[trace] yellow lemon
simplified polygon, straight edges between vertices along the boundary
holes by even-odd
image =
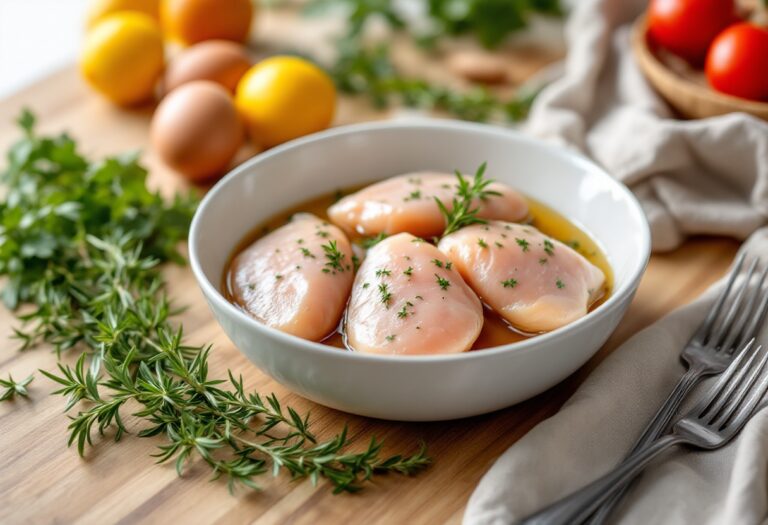
[[[121,11],[134,11],[143,13],[151,17],[156,20],[159,20],[159,0],[91,0],[88,11],[86,24],[87,28],[91,28],[108,15]]]
[[[129,105],[147,100],[152,96],[156,83],[162,72],[164,65],[164,55],[162,35],[158,24],[147,15],[135,12],[124,11],[108,16],[94,26],[87,34],[81,57],[81,72],[92,87],[114,102],[123,105]]]
[[[295,138],[327,128],[333,120],[336,102],[336,92],[332,81],[320,68],[302,58],[287,56],[276,56],[262,61],[251,68],[241,79],[236,89],[236,103],[247,124],[252,140],[256,143],[266,147],[270,147]]]

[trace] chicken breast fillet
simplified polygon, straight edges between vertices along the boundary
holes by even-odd
[[[484,320],[481,303],[444,254],[434,246],[411,235],[403,233],[387,238],[370,249],[356,276],[346,318],[347,343],[356,351],[380,354],[399,354],[403,355],[456,353],[468,350],[480,334]]]
[[[455,175],[429,172],[418,172],[390,178],[374,184],[343,198],[329,208],[328,213],[331,220],[350,234],[373,236],[383,233],[390,235],[405,232],[424,238],[440,235],[445,227],[445,220],[435,200],[436,196],[450,211],[458,180]],[[483,218],[516,222],[528,217],[528,204],[518,192],[501,183],[491,183],[487,189],[501,193],[473,204],[481,209],[478,215]]]
[[[483,301],[515,327],[527,333],[546,332],[564,326],[587,314],[589,307],[604,294],[605,277],[602,271],[568,246],[543,234],[533,227],[505,222],[492,222],[487,225],[475,225],[464,228],[442,239],[438,246],[449,258],[467,282]]]
[[[298,214],[287,224],[258,240],[239,254],[233,262],[229,280],[231,291],[238,304],[254,317],[268,326],[313,341],[322,340],[337,328],[347,302],[354,276],[351,245],[340,229],[310,214]]]

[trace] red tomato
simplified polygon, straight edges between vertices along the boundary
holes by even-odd
[[[695,65],[703,64],[708,48],[717,35],[729,25],[737,21],[733,0],[651,0],[648,11],[648,32],[652,41],[685,59]]]
[[[768,100],[768,30],[748,23],[741,23],[728,28],[717,37],[710,48],[706,61],[706,75],[713,89],[732,95],[753,100]]]

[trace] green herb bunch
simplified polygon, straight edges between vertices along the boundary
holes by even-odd
[[[346,430],[322,443],[311,433],[309,416],[283,406],[273,394],[265,397],[244,391],[243,380],[229,371],[227,380],[210,377],[208,366],[209,346],[190,346],[183,342],[182,329],[170,323],[175,311],[167,295],[158,265],[168,261],[183,262],[177,245],[186,235],[196,200],[180,197],[169,203],[145,188],[145,173],[134,156],[118,157],[93,165],[78,153],[70,137],[38,137],[34,132],[34,118],[26,111],[19,121],[26,136],[9,151],[9,167],[1,178],[7,186],[6,198],[0,203],[0,275],[8,278],[2,297],[10,308],[29,302],[30,310],[19,317],[23,326],[14,332],[25,350],[45,342],[58,352],[80,352],[75,366],[59,363],[57,372],[42,372],[60,386],[56,393],[67,397],[65,411],[71,414],[69,444],[76,443],[81,456],[96,433],[113,432],[117,441],[128,431],[122,419],[128,412],[140,420],[139,437],[165,436],[156,456],[159,462],[174,460],[179,473],[196,456],[212,467],[213,478],[225,477],[231,490],[238,484],[256,488],[256,476],[285,469],[293,478],[328,479],[336,492],[357,490],[377,472],[413,473],[429,463],[423,446],[415,455],[381,458],[381,445],[373,438],[364,452],[346,453],[349,442]],[[3,398],[25,394],[30,378],[18,383],[9,378]]]
[[[397,10],[392,0],[313,0],[306,6],[309,13],[322,12],[333,6],[341,6],[347,17],[346,32],[337,40],[337,57],[328,69],[340,90],[345,93],[367,95],[376,107],[383,108],[393,104],[430,110],[443,110],[461,119],[482,122],[494,119],[501,119],[516,122],[525,118],[538,91],[532,90],[524,91],[509,100],[501,100],[486,89],[479,87],[460,91],[402,75],[391,61],[389,46],[385,43],[365,43],[364,34],[368,22],[375,19],[383,20],[392,30],[410,32],[417,42],[428,48],[443,36],[471,34],[487,47],[497,47],[512,33],[525,28],[532,13],[561,15],[559,0],[422,0],[430,29],[428,33],[415,33]]]
[[[534,14],[540,14],[558,16],[562,15],[562,9],[559,0],[428,0],[428,15],[434,26],[433,34],[457,35],[470,34],[476,37],[480,43],[489,48],[497,47],[510,35],[528,27],[530,16]]]

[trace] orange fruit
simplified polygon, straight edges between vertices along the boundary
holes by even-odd
[[[93,88],[119,105],[129,105],[144,101],[152,97],[157,81],[162,73],[164,65],[164,53],[162,33],[157,23],[147,15],[138,12],[122,11],[106,17],[95,25],[87,34],[81,54],[80,66],[82,74]]]
[[[245,120],[252,140],[261,146],[270,147],[295,138],[327,128],[333,120],[336,102],[336,91],[333,83],[326,73],[315,65],[301,58],[290,56],[276,56],[264,60],[250,68],[238,83],[235,99],[238,109]]]
[[[253,8],[251,0],[162,0],[160,11],[163,28],[169,37],[183,44],[188,45],[211,39],[221,39],[242,42],[248,38],[253,15]]]

